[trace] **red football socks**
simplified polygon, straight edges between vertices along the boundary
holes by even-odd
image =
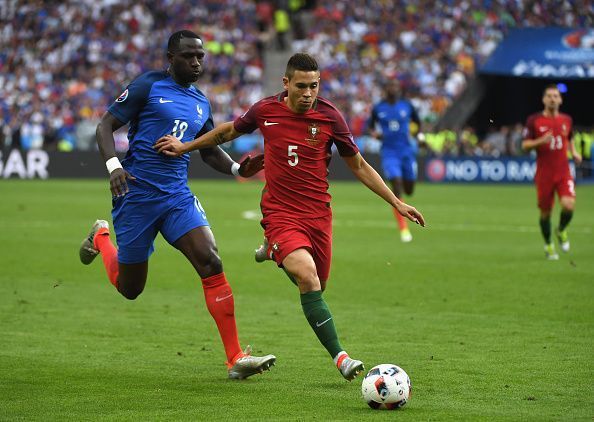
[[[395,217],[396,217],[398,224],[399,228],[401,231],[407,229],[408,227],[407,219],[403,216],[394,208],[392,208]]]
[[[215,321],[224,346],[227,359],[228,366],[232,365],[235,357],[241,356],[241,350],[239,342],[234,313],[234,302],[232,290],[225,276],[224,272],[207,278],[202,279],[203,288],[207,307],[211,315]]]
[[[117,258],[117,250],[111,241],[109,235],[109,230],[106,228],[100,228],[95,234],[93,243],[95,248],[100,251],[103,262],[110,282],[114,287],[118,288],[118,284],[117,280],[119,271],[119,266]]]

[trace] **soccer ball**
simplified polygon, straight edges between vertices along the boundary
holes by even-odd
[[[362,392],[363,398],[371,408],[393,410],[404,406],[410,398],[412,387],[409,377],[403,369],[396,365],[392,364],[381,364],[372,368],[365,376],[362,383]]]

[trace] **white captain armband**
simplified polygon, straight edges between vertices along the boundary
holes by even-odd
[[[118,158],[117,157],[113,157],[108,160],[105,162],[107,169],[110,174],[115,170],[119,168],[123,168]]]
[[[231,167],[231,174],[235,176],[240,176],[239,172],[240,166],[240,164],[236,162],[234,162]]]

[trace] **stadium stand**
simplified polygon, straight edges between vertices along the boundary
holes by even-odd
[[[592,10],[584,1],[567,2],[550,0],[542,2],[522,2],[506,0],[484,2],[460,0],[442,2],[424,1],[372,1],[320,0],[313,14],[313,23],[308,29],[307,38],[295,41],[292,49],[306,51],[317,56],[324,71],[323,76],[322,95],[331,96],[346,113],[356,136],[370,109],[369,97],[376,101],[381,94],[378,82],[390,77],[398,77],[419,111],[421,119],[429,125],[435,122],[448,106],[462,91],[477,67],[485,61],[505,35],[508,29],[518,26],[586,26],[593,21]]]
[[[186,1],[88,0],[84,1],[46,2],[0,2],[0,114],[2,125],[2,144],[25,149],[40,148],[65,150],[94,148],[94,130],[99,117],[127,83],[140,73],[152,69],[164,69],[167,65],[162,53],[171,31],[181,28],[188,28],[202,35],[208,51],[208,71],[201,82],[201,88],[210,94],[215,112],[215,121],[225,121],[261,97],[262,49],[258,50],[261,33],[258,24],[258,9],[254,2],[245,0],[206,0],[197,7]],[[123,135],[118,138],[118,147],[121,151],[128,146]]]
[[[419,111],[430,148],[421,152],[428,155],[469,155],[492,156],[521,154],[518,147],[520,125],[498,128],[481,139],[468,127],[456,132],[433,130],[439,118],[460,94],[475,71],[493,51],[508,29],[518,26],[586,26],[593,21],[594,12],[585,0],[570,1],[546,0],[540,2],[452,0],[443,2],[394,0],[353,2],[344,0],[292,1],[205,0],[197,7],[183,0],[138,1],[124,0],[71,0],[56,4],[45,2],[0,1],[0,147],[70,151],[94,149],[94,132],[99,116],[133,77],[146,70],[164,68],[166,64],[161,52],[169,34],[174,29],[189,28],[202,35],[208,50],[208,70],[199,84],[213,102],[215,123],[225,121],[238,115],[249,105],[264,95],[266,51],[287,49],[288,40],[292,38],[292,51],[308,51],[318,58],[323,71],[322,95],[331,98],[345,114],[355,136],[362,135],[371,105],[382,95],[378,82],[390,76],[401,80],[408,96]],[[592,144],[591,127],[578,134],[588,152]],[[372,140],[362,137],[359,143],[365,151],[378,149]],[[123,130],[116,139],[118,149],[122,151],[128,147]],[[241,152],[249,150],[256,140],[237,144]]]

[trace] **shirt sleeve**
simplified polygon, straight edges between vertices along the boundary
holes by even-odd
[[[573,122],[572,118],[568,114],[567,118],[569,127],[569,132],[567,136],[568,141],[572,141],[573,137],[574,137]]]
[[[335,118],[335,122],[333,128],[333,140],[339,152],[340,156],[354,156],[360,151],[354,141],[353,136],[343,116],[338,110],[334,110]]]
[[[411,121],[417,124],[419,128],[419,132],[420,130],[420,126],[421,124],[419,116],[417,111],[413,104],[409,102],[409,104],[411,112]]]
[[[152,85],[152,81],[150,81],[142,75],[130,83],[126,89],[112,104],[108,109],[109,112],[121,122],[125,124],[134,119],[141,111],[145,105]]]
[[[250,107],[246,112],[235,120],[233,125],[235,130],[242,133],[251,133],[257,129],[258,129],[257,119],[257,115],[260,103],[258,102]]]
[[[534,124],[534,120],[535,120],[533,115],[530,115],[527,120],[524,128],[522,133],[523,139],[534,139],[535,137]]]
[[[367,125],[366,127],[368,131],[371,131],[375,129],[375,125],[378,120],[377,109],[377,105],[374,105],[372,109],[371,114],[368,119],[367,121]]]

